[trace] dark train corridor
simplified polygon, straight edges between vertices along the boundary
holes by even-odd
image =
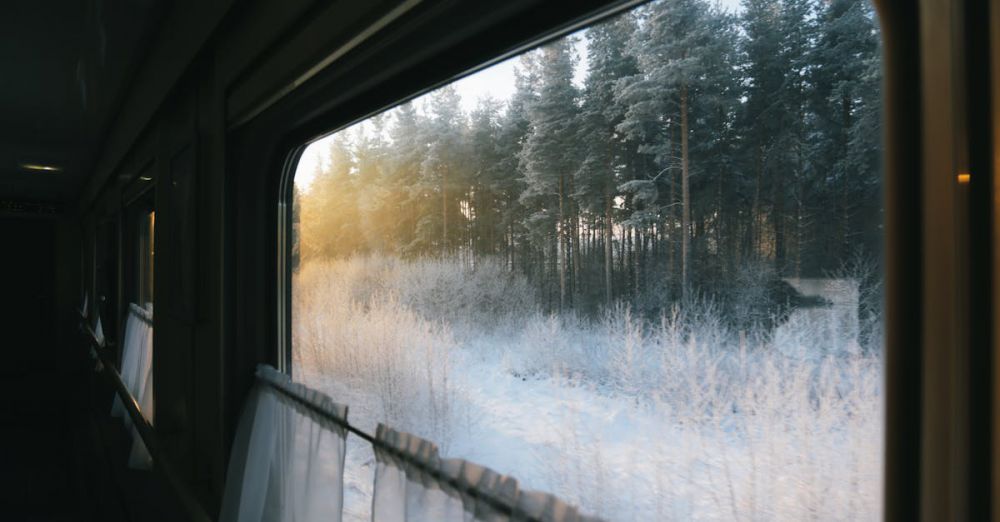
[[[66,282],[58,245],[57,220],[36,217],[0,218],[0,235],[5,245],[0,260],[0,321],[4,362],[0,367],[0,476],[0,519],[12,521],[93,521],[180,520],[184,517],[157,475],[125,467],[131,439],[118,420],[107,416],[113,389],[93,371],[94,363],[80,347],[79,333],[66,327],[76,324],[73,305],[57,306],[57,287]]]
[[[85,440],[86,396],[80,392],[85,386],[84,361],[65,344],[57,343],[55,309],[55,231],[52,221],[41,219],[1,219],[0,227],[4,253],[0,262],[0,326],[3,332],[4,357],[10,362],[0,366],[0,411],[5,412],[0,422],[0,502],[0,511],[14,519],[53,520],[74,520],[73,516],[86,501],[84,468],[95,455],[92,451],[78,451]]]

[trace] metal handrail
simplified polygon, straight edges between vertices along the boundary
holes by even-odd
[[[92,328],[87,323],[82,323],[81,328],[87,336],[91,355],[99,364],[98,371],[102,371],[110,380],[151,457],[155,467],[161,474],[193,522],[212,522],[212,518],[207,513],[190,489],[174,470],[165,457],[153,427],[142,414],[137,400],[132,396],[115,367],[100,351],[106,347],[105,343],[98,339]]]

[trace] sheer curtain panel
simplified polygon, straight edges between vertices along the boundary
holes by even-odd
[[[326,395],[291,381],[288,376],[268,366],[259,366],[257,372],[257,380],[247,400],[239,424],[231,453],[220,517],[220,522],[340,521],[342,516],[343,498],[343,472],[346,450],[347,407],[334,402]]]
[[[555,522],[595,522],[601,519],[580,514],[574,507],[547,493],[520,490],[516,480],[485,467],[460,459],[440,459],[437,448],[434,444],[408,433],[400,432],[380,424],[377,429],[374,445],[376,467],[372,516],[373,522],[470,522],[474,521],[493,522],[520,521]]]
[[[153,332],[151,311],[130,303],[124,335],[122,337],[122,358],[120,362],[121,376],[126,388],[135,399],[144,418],[152,424],[154,407],[152,366],[153,362]],[[152,465],[151,457],[131,421],[120,398],[116,395],[113,402],[111,414],[118,417],[122,417],[125,425],[132,433],[133,442],[128,464],[134,468],[147,469]]]

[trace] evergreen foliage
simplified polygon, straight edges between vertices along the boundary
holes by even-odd
[[[473,267],[487,256],[500,259],[508,270],[525,274],[550,310],[571,308],[591,312],[617,301],[628,301],[640,311],[656,313],[676,300],[709,296],[733,310],[746,301],[748,274],[768,274],[757,290],[773,287],[778,277],[820,277],[853,260],[859,251],[877,255],[880,248],[880,48],[874,12],[866,0],[746,0],[738,17],[719,10],[706,0],[660,0],[519,57],[515,92],[508,101],[480,100],[470,115],[463,112],[458,91],[450,85],[333,137],[323,166],[309,187],[296,193],[302,258],[344,258],[367,251],[395,255],[456,257]],[[585,40],[586,71],[581,84],[574,79],[581,57],[574,39]]]

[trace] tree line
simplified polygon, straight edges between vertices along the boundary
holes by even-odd
[[[473,265],[485,255],[497,258],[532,281],[551,309],[594,309],[619,300],[652,306],[705,295],[730,303],[749,284],[764,284],[782,277],[817,277],[837,268],[859,251],[877,254],[881,245],[880,148],[880,39],[874,13],[867,0],[744,0],[739,14],[726,13],[704,0],[659,0],[518,57],[514,92],[509,100],[480,99],[472,112],[464,113],[457,89],[447,86],[332,136],[322,164],[308,188],[296,188],[295,219],[302,260],[378,252],[402,256],[449,256]],[[583,47],[586,55],[582,85],[576,78]]]

